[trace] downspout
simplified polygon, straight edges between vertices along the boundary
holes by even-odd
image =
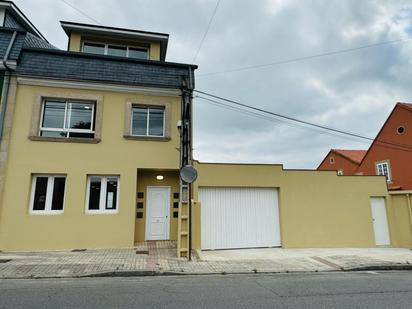
[[[188,87],[189,93],[188,117],[189,121],[188,126],[188,137],[189,151],[188,158],[189,164],[192,164],[193,155],[192,152],[192,102],[193,90],[192,71],[190,66],[189,68],[189,83]],[[189,240],[188,249],[189,261],[193,260],[192,259],[192,191],[193,187],[191,182],[188,189],[189,191],[189,200],[188,207],[189,223],[188,221],[189,227]]]
[[[4,128],[4,123],[7,106],[7,99],[9,90],[10,80],[10,73],[12,70],[7,64],[8,59],[17,36],[17,31],[14,31],[3,59],[3,65],[6,69],[6,70],[3,83],[3,88],[1,101],[0,120],[0,141],[2,140]]]
[[[408,193],[407,195],[406,193],[407,203],[409,218],[411,233],[411,237],[412,235],[412,211],[411,207],[410,194]]]

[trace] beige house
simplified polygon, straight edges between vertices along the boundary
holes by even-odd
[[[188,249],[219,249],[280,246],[285,248],[326,247],[412,246],[409,196],[388,196],[384,177],[338,176],[333,172],[286,170],[278,165],[205,164],[191,161],[191,94],[194,88],[195,65],[166,62],[168,34],[66,22],[60,23],[68,37],[68,51],[61,51],[51,45],[12,2],[0,1],[0,43],[2,79],[2,92],[0,112],[0,251],[52,250],[84,248],[132,247],[137,242],[156,240],[176,240],[178,256],[188,256]],[[180,180],[179,169],[192,163],[199,173],[192,187]]]

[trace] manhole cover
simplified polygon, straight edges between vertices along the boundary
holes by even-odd
[[[12,260],[10,259],[0,259],[0,263],[6,263]]]
[[[142,254],[148,255],[149,253],[149,251],[139,250],[138,251],[137,249],[136,254],[141,254],[144,255]]]

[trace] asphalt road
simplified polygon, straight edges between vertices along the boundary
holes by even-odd
[[[51,308],[55,309],[74,308],[180,308],[290,308],[374,308],[412,308],[412,272],[386,272],[387,273],[321,273],[317,274],[249,275],[192,276],[170,277],[105,278],[71,279],[0,280],[0,308]]]

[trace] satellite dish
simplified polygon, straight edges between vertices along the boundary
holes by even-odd
[[[194,167],[190,165],[185,165],[180,171],[180,176],[183,181],[188,183],[192,183],[196,180],[198,175],[197,171]]]

